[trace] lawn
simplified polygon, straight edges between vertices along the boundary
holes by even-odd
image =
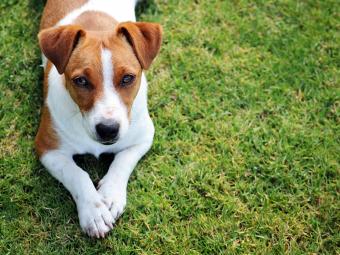
[[[138,20],[160,22],[164,28],[164,41],[160,55],[147,75],[149,80],[149,107],[156,129],[154,145],[135,170],[129,182],[128,204],[125,212],[110,235],[105,240],[93,240],[84,235],[79,227],[75,205],[69,193],[45,171],[34,154],[33,140],[37,130],[42,99],[42,67],[36,38],[44,0],[0,0],[0,245],[0,254],[229,254],[340,254],[340,204],[339,200],[340,138],[340,4],[337,0],[225,1],[152,1],[138,5]],[[77,159],[78,163],[87,169],[95,183],[104,175],[112,156],[106,154],[99,162],[91,156],[83,156]]]

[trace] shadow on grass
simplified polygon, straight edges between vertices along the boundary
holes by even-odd
[[[102,153],[98,159],[97,159],[91,154],[78,155],[74,155],[73,158],[77,165],[88,172],[91,177],[91,178],[95,185],[96,186],[101,178],[105,175],[108,170],[110,165],[112,162],[114,158],[114,154],[112,153]]]
[[[136,7],[136,17],[138,21],[140,17],[140,16],[147,13],[149,14],[153,14],[157,12],[158,10],[158,8],[154,0],[143,0],[139,2],[138,3]]]

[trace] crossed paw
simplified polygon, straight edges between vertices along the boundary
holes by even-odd
[[[115,221],[123,214],[126,203],[126,189],[105,181],[105,179],[99,183],[99,187],[98,191],[92,194],[83,201],[79,201],[77,204],[78,212],[79,219],[82,230],[91,237],[103,238],[113,228]]]

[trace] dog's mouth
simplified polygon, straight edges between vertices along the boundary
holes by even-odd
[[[102,141],[104,140],[98,140],[98,142],[104,145],[111,145],[117,142],[118,139],[113,139],[115,140]]]

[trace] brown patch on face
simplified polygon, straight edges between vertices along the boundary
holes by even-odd
[[[141,82],[141,78],[142,70],[134,69],[137,71],[129,71],[133,68],[117,67],[115,70],[114,75],[115,79],[114,85],[115,83],[115,88],[121,99],[127,108],[128,112],[129,117],[131,115],[130,114],[133,102],[139,90]],[[127,87],[123,87],[119,84],[121,80],[125,74],[132,74],[136,77],[132,84],[125,86]]]
[[[82,41],[79,45],[74,51],[70,59],[64,74],[65,74],[65,85],[75,103],[78,105],[81,112],[86,112],[90,110],[93,106],[95,102],[100,96],[102,94],[103,88],[102,66],[101,61],[101,42],[95,34],[87,33],[87,35]],[[90,87],[86,88],[77,86],[73,81],[74,78],[82,76],[87,78]]]
[[[126,106],[128,111],[128,115],[130,116],[131,108],[134,100],[137,94],[140,87],[142,71],[142,68],[139,62],[134,53],[132,48],[128,42],[122,37],[118,36],[113,36],[106,45],[104,43],[104,47],[110,50],[112,55],[113,75],[113,82],[115,89],[119,95],[122,101]],[[135,76],[134,81],[130,84],[126,86],[121,86],[121,81],[125,75],[129,75],[127,74]]]
[[[54,129],[53,126],[50,114],[47,106],[43,106],[42,111],[40,125],[35,140],[35,148],[38,155],[40,157],[46,152],[50,150],[57,149],[58,145],[58,139],[57,134]]]
[[[40,30],[48,28],[53,26],[69,13],[74,10],[80,7],[89,1],[87,0],[48,0],[45,6],[42,17],[40,25]]]

